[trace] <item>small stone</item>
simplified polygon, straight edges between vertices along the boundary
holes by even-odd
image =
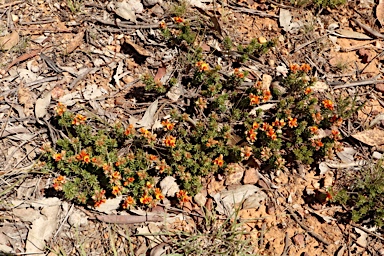
[[[245,172],[243,180],[243,184],[256,184],[258,182],[259,178],[257,174],[257,172],[255,168],[250,168],[245,171]]]
[[[88,225],[88,221],[87,217],[83,214],[79,212],[75,212],[71,214],[68,219],[68,223],[73,227],[87,226]]]
[[[262,36],[258,38],[259,43],[262,44],[267,43],[267,39],[264,37]]]
[[[19,21],[19,16],[13,14],[11,15],[12,17],[12,21],[16,23]]]
[[[242,172],[237,172],[229,174],[226,179],[225,184],[225,185],[229,186],[227,185],[233,185],[240,184],[241,181],[243,177],[244,172],[240,171]]]
[[[162,4],[162,0],[144,0],[142,1],[144,6],[146,7],[150,7],[155,5],[158,4]]]
[[[375,89],[376,87],[376,90],[380,92],[384,92],[384,84],[380,83],[382,84],[376,84]]]
[[[225,185],[233,185],[240,184],[244,174],[244,168],[238,164],[231,164],[227,166],[230,171],[230,173],[226,178]]]
[[[155,5],[155,6],[151,8],[151,12],[156,15],[156,16],[161,17],[164,15],[164,11],[162,7],[158,4]]]
[[[206,195],[205,196],[203,192],[200,192],[198,193],[194,196],[194,201],[195,201],[197,205],[201,207],[205,205],[207,201]],[[204,193],[206,194],[206,192]]]
[[[293,237],[293,241],[295,244],[296,245],[300,246],[300,248],[304,248],[305,244],[304,239],[304,235],[302,234],[297,234]]]

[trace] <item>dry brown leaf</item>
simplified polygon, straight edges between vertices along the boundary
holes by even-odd
[[[66,55],[71,53],[83,43],[84,31],[82,31],[76,35],[67,46],[65,50]]]
[[[131,41],[130,40],[128,37],[125,37],[125,43],[129,44],[137,53],[143,56],[150,57],[148,56],[152,56],[151,55],[147,50],[140,46],[136,44]]]
[[[18,44],[19,40],[19,34],[15,31],[11,32],[13,33],[7,35],[0,38],[0,46],[2,50],[9,50],[13,47]]]
[[[379,129],[369,129],[371,130],[366,130],[352,135],[352,137],[370,146],[379,146],[384,144],[384,131]]]
[[[35,115],[37,119],[45,117],[47,114],[47,110],[50,104],[51,100],[51,93],[49,92],[44,98],[40,98],[36,101],[35,110]]]
[[[383,27],[384,25],[384,0],[380,0],[376,8],[376,15],[378,20]]]
[[[166,67],[167,66],[163,65],[162,66],[158,68],[157,72],[154,78],[155,81],[159,81],[166,73]]]

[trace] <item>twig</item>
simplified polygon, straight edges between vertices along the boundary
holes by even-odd
[[[8,3],[1,5],[0,4],[0,9],[2,9],[15,5],[25,2],[23,1],[16,1]]]
[[[326,240],[316,233],[306,226],[299,220],[297,216],[292,209],[288,206],[286,206],[286,208],[291,215],[294,220],[299,224],[301,228],[303,228],[306,232],[319,241],[328,246],[330,243],[326,241]]]
[[[363,69],[359,70],[360,75],[362,73],[363,73],[366,68],[376,59],[384,54],[384,51],[382,51],[382,52],[378,54],[373,58],[368,62],[370,63],[367,63]]]
[[[37,25],[46,24],[53,23],[56,21],[52,19],[48,19],[50,20],[45,20],[30,22],[25,22],[21,21],[20,24],[21,25]]]
[[[259,244],[259,248],[261,249],[264,248],[264,237],[266,226],[266,222],[263,222],[260,234]]]
[[[359,225],[354,223],[350,223],[350,225],[359,229],[374,236],[379,239],[383,241],[384,241],[384,237],[381,236],[371,231],[370,230]]]
[[[321,36],[308,42],[298,46],[299,47],[297,47],[292,51],[290,52],[293,53],[294,53],[311,44],[328,36],[328,34]]]
[[[25,84],[26,87],[28,87],[36,85],[47,82],[56,81],[60,78],[57,76],[53,76],[55,77],[49,77],[42,79],[36,80]]]
[[[53,237],[53,238],[57,238],[56,237],[60,231],[62,227],[67,220],[74,207],[74,204],[72,204],[70,209],[68,211],[65,217],[61,223],[59,227]]]
[[[366,25],[362,23],[356,19],[352,19],[353,21],[365,31],[375,37],[378,38],[384,39],[384,35],[383,35],[380,33],[374,30]]]
[[[94,72],[98,70],[98,68],[90,68],[88,69],[72,81],[70,85],[69,86],[70,91],[79,81],[83,79],[90,73],[92,72],[90,71],[94,71]]]
[[[281,255],[282,256],[286,256],[288,253],[291,246],[291,243],[289,238],[288,231],[285,236],[285,244],[284,249]]]
[[[365,80],[354,82],[349,83],[342,85],[333,86],[332,88],[335,89],[345,88],[357,86],[371,85],[373,84],[384,83],[384,80],[373,80],[369,79],[371,80]]]

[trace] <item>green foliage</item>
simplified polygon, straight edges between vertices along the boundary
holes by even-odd
[[[67,5],[70,11],[74,14],[79,13],[81,10],[83,4],[83,0],[67,0]]]
[[[331,154],[340,147],[340,135],[338,128],[343,122],[343,117],[350,117],[357,108],[356,101],[341,101],[337,104],[321,95],[317,95],[310,89],[315,80],[309,77],[310,66],[306,64],[291,66],[289,75],[281,82],[288,93],[280,97],[275,107],[268,110],[256,109],[260,104],[266,103],[272,99],[272,93],[264,87],[261,81],[245,90],[242,84],[248,73],[236,67],[224,76],[219,65],[211,67],[201,48],[194,45],[196,34],[188,22],[179,17],[173,17],[176,29],[170,33],[170,42],[184,42],[185,50],[179,57],[178,62],[181,68],[176,71],[165,85],[151,75],[145,74],[141,77],[146,89],[156,93],[155,97],[162,97],[169,89],[180,81],[188,92],[194,92],[187,99],[188,104],[181,113],[177,108],[170,111],[170,118],[161,120],[162,129],[150,130],[123,123],[108,124],[96,118],[87,118],[83,114],[66,111],[66,107],[60,103],[56,108],[58,128],[66,135],[52,148],[45,144],[43,158],[43,171],[56,173],[53,186],[57,191],[62,191],[67,199],[78,203],[100,205],[109,197],[124,196],[123,209],[136,205],[151,207],[164,198],[160,189],[155,187],[156,181],[168,176],[174,177],[181,190],[176,195],[180,203],[186,202],[201,189],[203,178],[207,179],[216,174],[226,175],[233,171],[233,165],[253,157],[260,160],[265,170],[281,169],[289,162],[311,164]],[[266,51],[274,42],[260,44],[255,40],[245,47],[239,46],[239,52],[246,56],[253,57]],[[333,130],[330,135],[323,137],[318,136],[321,129]],[[166,33],[166,23],[161,23],[159,29]],[[230,40],[226,39],[224,43],[228,49],[232,47]]]
[[[356,174],[357,178],[353,180],[349,186],[338,191],[334,191],[333,201],[342,204],[350,209],[352,213],[351,219],[355,222],[363,222],[378,226],[380,228],[384,228],[384,173],[383,160],[381,159],[377,164],[368,166]]]

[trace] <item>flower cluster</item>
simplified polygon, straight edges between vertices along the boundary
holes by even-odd
[[[301,66],[295,63],[291,65],[289,66],[291,67],[289,67],[292,72],[295,73],[299,71],[301,71],[305,73],[308,73],[311,69],[310,65],[309,65],[305,63],[301,65]]]
[[[53,183],[53,187],[56,191],[60,191],[64,188],[62,187],[66,182],[66,177],[61,175],[59,176],[55,179],[54,179]]]
[[[76,114],[72,121],[72,124],[77,126],[82,125],[84,125],[87,118],[84,116],[80,114]]]
[[[188,202],[192,199],[190,198],[192,197],[188,196],[188,192],[184,191],[185,190],[180,190],[180,191],[176,193],[176,196],[179,200],[181,204]]]
[[[196,66],[200,72],[208,71],[210,69],[208,64],[206,62],[202,61],[198,61],[196,64]]]

